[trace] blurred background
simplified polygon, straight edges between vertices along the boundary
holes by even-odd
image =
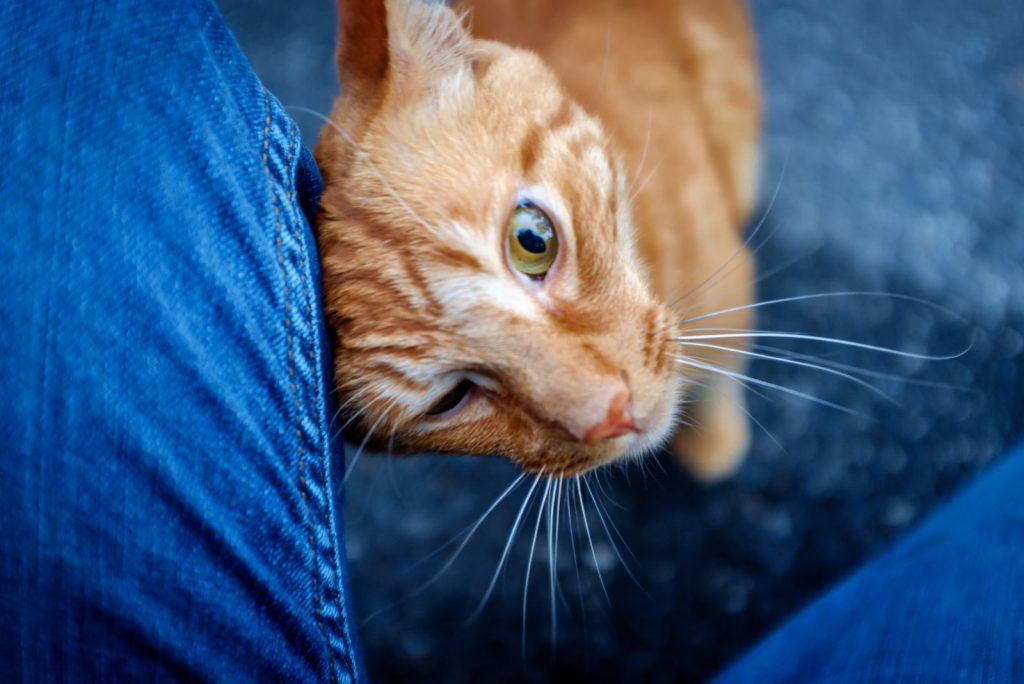
[[[695,483],[668,458],[600,476],[602,506],[623,539],[592,517],[593,552],[576,540],[578,575],[567,532],[561,539],[558,564],[557,637],[552,643],[547,552],[542,530],[524,613],[522,599],[533,519],[512,546],[506,571],[481,616],[467,624],[497,565],[525,490],[516,490],[487,518],[452,565],[425,589],[456,547],[434,553],[480,516],[518,473],[499,459],[360,457],[346,485],[346,526],[353,592],[370,673],[375,681],[544,681],[556,678],[593,681],[700,681],[718,670],[799,607],[889,543],[1024,433],[1024,3],[1014,0],[959,1],[759,0],[752,3],[766,92],[764,195],[779,194],[757,239],[761,300],[825,292],[868,290],[912,295],[946,307],[962,318],[899,299],[823,298],[765,307],[757,323],[766,330],[826,335],[934,355],[970,351],[949,361],[919,361],[788,343],[777,345],[908,381],[866,376],[894,402],[869,389],[808,368],[756,361],[750,375],[843,405],[859,417],[768,389],[749,396],[756,438],[747,463],[733,480],[708,488]],[[326,112],[337,92],[333,64],[335,12],[332,0],[220,0],[221,9],[264,83],[285,104]],[[311,147],[321,126],[314,116],[294,111]]]

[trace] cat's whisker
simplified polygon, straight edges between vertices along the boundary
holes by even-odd
[[[770,430],[759,420],[753,414],[743,403],[730,399],[731,403],[739,408],[772,442],[782,453],[788,456],[789,452]]]
[[[333,415],[331,421],[332,429],[334,424],[346,409],[364,394],[364,391],[359,390],[352,393],[342,404],[338,406]],[[352,421],[354,417],[350,417],[350,419],[339,428],[338,433],[343,433],[344,431]],[[357,417],[365,408],[355,413]]]
[[[867,291],[841,291],[837,292],[816,293],[780,298],[756,302],[746,305],[736,306],[682,319],[679,323],[683,325],[736,312],[757,309],[773,305],[829,298],[852,297],[872,297],[894,299],[921,305],[943,313],[959,320],[964,320],[959,314],[947,308],[923,299],[903,294]]]
[[[371,401],[353,413],[338,429],[337,434],[344,436],[345,430],[354,422],[359,419],[369,411],[375,402]],[[355,456],[346,466],[346,473],[343,479],[342,484],[346,482],[358,458],[370,437],[380,421],[378,420],[367,434]],[[394,400],[383,410],[382,417],[396,405],[397,400]],[[344,405],[335,414],[336,418],[343,409]],[[385,401],[382,397],[376,401]],[[351,400],[344,404],[349,404]]]
[[[662,447],[660,446],[652,446],[643,456],[641,460],[646,463],[652,475],[652,479],[659,487],[664,488],[664,484],[660,477],[663,476],[668,476],[668,472],[662,462],[662,459],[655,457],[662,451]]]
[[[389,482],[394,492],[400,503],[405,504],[405,498],[399,489],[397,480],[395,474],[393,452],[394,440],[396,436],[397,427],[392,429],[388,439],[386,455],[386,459]]]
[[[563,474],[559,476],[558,506],[555,517],[556,539],[555,555],[556,579],[556,588],[568,612],[569,609],[568,599],[564,591],[558,583],[559,571],[558,557],[560,552],[562,515],[562,504],[565,499],[563,493],[567,477]]]
[[[353,458],[347,465],[345,474],[342,479],[341,485],[344,486],[351,475],[354,471],[355,466],[376,429],[384,419],[388,417],[388,413],[399,403],[397,398],[391,401],[382,411],[381,414],[372,425],[363,439]]]
[[[774,403],[774,399],[767,393],[741,379],[736,379],[736,380],[746,392],[753,394],[766,401]],[[712,389],[711,385],[692,378],[686,379],[689,383],[694,384],[706,390],[710,390]]]
[[[811,257],[821,250],[821,246],[819,245],[813,248],[759,273],[756,278],[752,281],[752,285],[756,285],[760,284],[800,262]]]
[[[663,464],[660,459],[654,458],[655,459],[648,459],[657,466],[663,475],[667,476],[668,472]],[[656,449],[652,449],[651,454],[657,453],[658,449],[654,448]]]
[[[707,363],[697,361],[689,357],[676,357],[675,361],[680,364],[706,371],[720,374],[733,379],[752,383],[803,399],[852,415],[863,418],[869,418],[863,414],[841,405],[804,392],[732,371]]]
[[[364,398],[371,393],[370,387],[364,387],[356,390],[338,407],[331,421],[331,426],[332,434],[344,436],[345,431],[354,423],[362,417],[372,408],[374,403],[382,401],[386,401],[386,397],[378,397],[367,400]],[[350,406],[359,401],[367,401],[364,405],[356,410],[351,412],[341,426],[337,428],[337,432],[333,432],[335,423]]]
[[[794,359],[785,358],[743,349],[706,343],[684,341],[686,342],[678,342],[684,346],[718,350],[726,352],[788,365],[792,365],[811,369],[842,378],[865,388],[888,401],[898,405],[898,401],[890,395],[874,385],[851,374],[822,365]]]
[[[733,252],[731,256],[702,281],[682,295],[677,297],[670,302],[669,308],[673,309],[682,302],[714,284],[715,280],[728,274],[728,272],[723,273],[736,259],[741,254],[746,250],[765,225],[777,199],[783,183],[788,165],[788,155],[787,155],[778,181],[770,199],[767,207],[755,227],[740,246]],[[772,231],[759,245],[750,252],[751,259],[771,238],[776,231]]]
[[[462,530],[451,540],[449,544],[462,537],[462,541],[451,556],[445,563],[428,581],[424,587],[428,587],[437,581],[456,561],[475,533],[490,515],[526,477],[526,473],[520,473],[513,481],[483,513],[476,521]],[[447,544],[438,550],[444,549]]]
[[[464,527],[451,539],[430,555],[436,555],[436,553],[453,544],[464,535],[471,536],[480,525],[500,504],[507,497],[526,479],[529,473],[525,472],[520,472],[477,519]]]
[[[820,366],[828,366],[838,371],[847,371],[851,374],[856,374],[879,379],[932,387],[964,391],[967,388],[941,383],[915,380],[895,374],[878,372],[819,358],[813,355],[803,354],[780,348],[755,345],[754,348],[798,359],[807,360],[813,359],[816,363],[806,365],[811,368],[825,372],[833,372]],[[776,437],[744,406],[738,402],[732,402],[746,414],[750,420],[762,430],[783,453],[787,451]],[[867,388],[885,399],[898,405],[899,402],[887,393],[869,383],[864,383],[857,378],[853,378],[844,373],[839,373],[840,376],[859,384],[864,384]],[[767,359],[782,363],[788,363],[788,361],[780,358],[772,358],[767,356],[729,347],[709,346],[714,349]],[[766,396],[741,378],[736,378],[746,390],[763,397]],[[694,346],[707,346],[700,343],[682,343]],[[690,380],[696,384],[707,386],[699,381]],[[744,332],[738,329],[725,329],[737,332]],[[705,328],[701,330],[717,330],[712,328]],[[800,362],[795,365],[805,365]]]
[[[352,413],[349,417],[339,428],[339,431],[342,435],[348,427],[359,419],[368,412],[369,406],[366,406]]]
[[[525,659],[527,622],[526,620],[528,600],[529,583],[531,574],[533,560],[542,517],[544,516],[546,508],[551,492],[553,479],[548,477],[539,507],[538,508],[537,516],[525,572],[522,606],[522,646],[523,656]]]
[[[286,108],[316,116],[329,126],[335,130],[352,146],[356,153],[360,155],[391,197],[414,219],[430,232],[436,234],[440,231],[425,221],[397,192],[392,185],[379,170],[369,155],[355,140],[350,134],[328,117],[315,110],[299,106],[290,106]]]
[[[587,629],[585,604],[583,598],[582,580],[580,571],[578,554],[576,548],[576,526],[574,523],[574,518],[576,513],[574,504],[576,501],[570,493],[566,498],[566,505],[567,513],[566,517],[568,521],[570,545],[573,559],[573,565],[577,583],[577,590],[585,634]],[[579,478],[574,476],[573,479]]]
[[[910,378],[903,375],[862,368],[857,366],[836,361],[811,354],[803,353],[772,346],[755,344],[753,348],[802,360],[812,360],[819,364],[854,374],[881,380],[937,389],[944,389],[958,391],[969,391],[970,388],[948,383]]]
[[[554,488],[554,494],[548,508],[548,551],[550,598],[550,613],[551,627],[550,634],[552,646],[556,642],[557,630],[556,590],[557,580],[557,562],[558,526],[560,507],[562,480],[560,476],[556,476]]]
[[[648,477],[654,478],[653,477],[646,462],[646,459],[641,458],[636,460],[636,464],[640,471],[642,478],[643,478],[642,483],[646,487],[648,483]],[[628,464],[632,466],[632,461]]]
[[[825,358],[822,354],[814,354],[753,342],[750,347],[772,353],[785,355],[794,358],[809,360],[864,376],[933,388],[967,391],[969,388],[952,384],[908,378],[899,374],[871,370]],[[748,336],[752,334],[773,333],[775,331],[729,327],[688,327],[685,332],[690,333],[736,333],[739,337]],[[958,355],[967,354],[973,347],[973,335],[972,340]],[[686,335],[675,338],[693,339],[695,335]],[[950,360],[943,358],[937,357],[929,360]],[[839,353],[838,349],[831,353]]]
[[[430,578],[397,601],[373,612],[359,624],[363,626],[382,614],[417,597],[437,582],[454,563],[468,543],[473,535],[491,513],[497,508],[526,477],[527,473],[521,473],[513,481],[482,514],[476,520],[446,542],[433,551],[414,563],[409,568],[414,568],[430,560],[461,539],[459,546],[442,568],[435,572]]]
[[[627,192],[630,195],[631,199],[635,197],[634,191],[642,173],[647,157],[651,138],[653,118],[653,109],[649,109],[645,139],[640,161],[635,176],[628,187]]]
[[[764,426],[744,404],[744,402],[736,400],[726,394],[721,396],[726,398],[729,403],[741,410],[753,423],[763,431],[766,435],[784,454],[788,454],[788,452],[775,435]],[[771,402],[771,399],[764,393],[739,380],[737,380],[746,390]],[[692,379],[688,381],[705,388],[711,387],[705,383]]]
[[[935,355],[919,354],[887,347],[831,337],[799,333],[770,332],[766,331],[743,331],[745,332],[714,334],[688,335],[675,336],[674,340],[681,342],[730,339],[755,339],[759,338],[774,339],[790,339],[823,343],[854,348],[911,359],[927,361],[945,361],[957,359],[970,351],[973,346],[973,339],[969,346],[957,353],[944,355]]]
[[[498,580],[507,560],[517,532],[520,527],[529,504],[532,500],[535,491],[544,475],[538,474],[525,496],[522,504],[519,509],[496,569],[483,596],[466,622],[470,623],[476,620],[482,612],[486,604],[492,595]]]
[[[823,363],[838,363],[826,357],[842,353],[843,347],[834,347],[828,351],[815,354],[808,352],[796,352],[795,350],[767,345],[761,342],[749,341],[749,347],[773,353],[787,354],[794,357],[801,357]],[[686,328],[683,335],[677,337],[677,342],[681,338],[693,338],[698,333],[712,333],[716,335],[726,333],[734,333],[742,335],[748,335],[754,333],[773,333],[777,331],[749,328],[723,327],[690,327]],[[859,371],[863,370],[853,366],[849,366],[844,370]],[[900,379],[899,375],[892,374],[889,379]]]
[[[611,529],[623,545],[629,555],[635,560],[638,558],[632,550],[623,536],[615,525],[609,512],[601,500],[601,497],[595,496],[588,484],[584,483],[587,488],[590,492],[595,504],[600,510]],[[609,527],[605,526],[606,534]]]
[[[582,492],[581,480],[585,480],[586,475],[575,477],[576,491],[585,530],[591,553],[592,558],[602,591],[608,604],[611,604],[610,597],[606,587],[598,560],[585,508],[585,503]]]
[[[595,511],[611,547],[623,568],[631,579],[642,591],[646,592],[642,585],[633,573],[625,559],[620,552],[613,536],[610,530],[604,514],[602,514],[603,507],[594,495],[593,491],[588,482],[583,481],[589,495],[595,506]],[[626,541],[620,537],[624,545]],[[632,556],[632,550],[628,551]]]
[[[728,401],[738,408],[763,432],[782,453],[788,455],[788,451],[776,437],[761,421],[756,418],[743,401],[738,401],[729,396]]]
[[[626,510],[626,507],[615,499],[606,489],[607,483],[601,478],[607,476],[607,470],[603,470],[597,471],[594,477],[594,485],[605,499],[614,506],[622,510]],[[619,467],[624,467],[625,463],[618,462]]]
[[[659,161],[643,179],[638,186],[632,193],[630,197],[630,203],[634,202],[639,194],[654,176],[660,167],[661,162]]]
[[[558,496],[558,507],[556,512],[555,523],[556,534],[555,545],[555,567],[556,589],[558,589],[558,561],[560,538],[561,513],[563,497],[563,488],[565,480],[565,476],[561,475],[559,479]],[[556,631],[553,636],[553,644],[557,635]],[[563,598],[563,601],[567,603],[567,599]]]

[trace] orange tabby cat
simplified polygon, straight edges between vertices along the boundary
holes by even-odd
[[[342,407],[371,442],[400,450],[506,455],[527,470],[567,476],[657,449],[675,435],[671,447],[698,476],[718,477],[734,469],[749,442],[741,387],[727,374],[740,369],[740,355],[725,349],[684,350],[676,341],[683,318],[751,303],[753,266],[739,234],[754,199],[760,115],[755,56],[743,3],[723,0],[484,0],[467,4],[468,21],[441,3],[418,0],[341,0],[338,60],[342,90],[316,149],[325,184],[318,230],[329,324],[337,335],[335,376]],[[695,325],[748,330],[748,312],[738,310]],[[709,364],[725,369],[726,374],[701,369]]]

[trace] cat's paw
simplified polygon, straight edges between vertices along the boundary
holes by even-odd
[[[741,390],[735,382],[720,382],[710,387],[707,396],[695,405],[691,420],[692,424],[683,426],[672,441],[671,450],[682,464],[698,479],[708,483],[720,481],[734,474],[742,463],[750,444],[750,427],[744,408],[744,398]]]

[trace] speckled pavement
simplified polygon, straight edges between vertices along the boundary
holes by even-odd
[[[394,461],[361,456],[347,485],[347,539],[356,611],[369,621],[361,628],[370,672],[376,681],[699,681],[712,673],[833,581],[880,550],[1024,433],[1024,3],[1014,1],[757,1],[754,7],[767,93],[765,195],[779,194],[759,237],[771,235],[758,252],[762,300],[822,292],[871,290],[905,294],[948,307],[955,315],[906,301],[881,298],[823,298],[763,308],[758,319],[762,329],[834,336],[935,355],[955,353],[974,339],[969,352],[953,360],[926,362],[782,341],[770,343],[910,379],[910,383],[868,378],[893,400],[833,375],[766,361],[754,362],[752,376],[844,405],[858,417],[763,388],[749,402],[758,423],[751,457],[733,480],[710,488],[697,485],[669,460],[602,476],[607,511],[632,551],[621,551],[638,584],[634,584],[593,516],[594,550],[580,546],[579,581],[566,535],[559,551],[558,639],[550,641],[547,550],[541,530],[523,626],[523,582],[534,518],[511,551],[508,570],[479,619],[464,624],[489,582],[523,495],[519,489],[482,525],[456,562],[432,586],[406,598],[442,566],[446,554],[429,555],[482,513],[517,473],[497,459],[420,458]],[[224,0],[221,7],[262,79],[284,103],[326,111],[333,96],[333,8],[330,0]],[[318,121],[296,110],[308,145],[317,135]],[[602,594],[597,567],[605,580],[610,602]]]

